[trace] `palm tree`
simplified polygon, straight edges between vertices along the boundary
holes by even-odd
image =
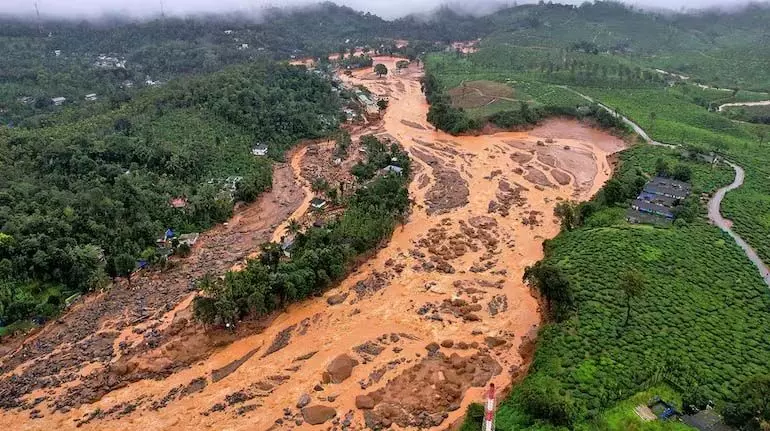
[[[266,242],[261,247],[262,251],[261,258],[262,263],[274,270],[277,266],[280,260],[282,253],[281,247],[279,244],[272,242]]]
[[[300,231],[302,226],[301,225],[296,219],[293,218],[289,220],[286,228],[286,232],[292,235],[296,235]]]

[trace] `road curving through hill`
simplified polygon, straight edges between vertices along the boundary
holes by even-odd
[[[725,160],[725,163],[732,167],[735,173],[735,177],[732,183],[719,189],[711,198],[708,203],[708,217],[711,222],[729,235],[743,251],[744,253],[757,268],[765,283],[770,287],[770,270],[750,245],[732,229],[732,222],[721,215],[721,204],[727,192],[737,189],[742,186],[745,178],[745,172],[742,167],[730,161]],[[618,116],[638,134],[643,139],[649,144],[671,148],[675,148],[679,147],[678,145],[668,144],[653,140],[640,126],[626,117],[619,114],[607,106],[597,101],[592,98],[566,86],[559,86],[580,96],[591,103],[595,103],[602,108],[613,115]],[[727,104],[719,107],[720,112],[723,106],[740,106],[746,104]],[[759,104],[770,104],[770,101],[766,102],[759,102]]]

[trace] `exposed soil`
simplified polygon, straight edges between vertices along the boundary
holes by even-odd
[[[378,79],[369,68],[341,78],[351,84],[365,84],[373,93],[392,96],[383,120],[353,134],[376,133],[399,141],[411,153],[417,174],[409,189],[415,204],[409,220],[395,231],[389,243],[375,253],[344,281],[322,297],[309,299],[260,322],[242,322],[235,332],[201,328],[190,319],[191,281],[209,271],[221,273],[238,263],[264,240],[282,236],[287,218],[303,216],[309,202],[309,174],[345,175],[334,171],[328,144],[319,144],[316,156],[300,149],[276,174],[276,189],[257,204],[239,211],[230,223],[204,234],[192,257],[170,272],[137,276],[132,289],[123,285],[86,301],[18,349],[3,358],[0,388],[0,421],[14,429],[152,430],[157,429],[361,429],[390,423],[402,427],[433,427],[455,422],[470,402],[479,401],[488,382],[505,387],[526,373],[540,319],[537,301],[521,281],[524,268],[542,258],[542,241],[559,233],[558,222],[550,218],[557,200],[589,198],[611,175],[607,156],[625,146],[620,140],[572,121],[552,120],[529,132],[509,132],[492,135],[454,137],[435,131],[425,121],[427,106],[418,84],[422,71],[414,65],[400,73]],[[553,186],[532,185],[523,177],[536,168]],[[381,57],[374,60],[395,71],[396,58]],[[570,176],[570,184],[562,186],[555,171]],[[533,155],[527,161],[516,161],[515,152]]]

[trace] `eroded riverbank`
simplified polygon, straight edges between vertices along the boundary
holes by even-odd
[[[398,140],[411,154],[417,169],[409,191],[415,203],[410,219],[395,232],[390,242],[334,289],[319,297],[291,306],[260,333],[224,343],[214,354],[157,380],[141,379],[110,391],[98,401],[51,414],[41,402],[39,419],[30,419],[30,410],[5,410],[0,419],[17,429],[70,428],[138,430],[183,429],[271,429],[312,428],[307,422],[316,419],[301,414],[297,405],[327,406],[336,412],[339,428],[363,429],[367,422],[406,427],[446,424],[460,417],[468,403],[479,400],[484,386],[490,381],[504,387],[520,372],[540,321],[537,301],[521,281],[524,267],[542,258],[542,240],[555,236],[560,229],[552,209],[560,199],[588,199],[612,175],[607,156],[625,146],[621,140],[572,121],[552,120],[531,131],[459,138],[435,131],[424,121],[428,107],[420,90],[420,70],[415,66],[396,74],[395,58],[379,58],[394,73],[381,80],[366,70],[342,78],[391,99],[383,121],[366,131]],[[307,200],[296,185],[294,206],[283,217],[297,217]],[[291,160],[293,175],[300,175],[300,154]],[[140,355],[135,360],[141,366],[159,359]],[[318,406],[312,414],[323,416],[331,412]],[[177,323],[186,312],[183,305],[174,319]],[[29,402],[44,392],[29,395]],[[275,238],[282,225],[272,231]]]

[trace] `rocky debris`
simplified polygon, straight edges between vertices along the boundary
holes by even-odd
[[[408,120],[402,119],[401,118],[400,122],[405,125],[419,130],[425,130],[425,127],[419,124]]]
[[[457,170],[449,167],[440,159],[433,155],[416,148],[412,148],[411,151],[415,156],[431,166],[433,170],[434,183],[428,190],[425,195],[425,201],[427,205],[427,212],[429,215],[445,213],[457,208],[465,206],[468,202],[469,192],[468,183]]]
[[[358,299],[361,299],[365,297],[370,296],[384,288],[388,285],[389,279],[389,273],[387,272],[372,271],[372,274],[364,280],[359,281],[354,285],[352,289],[356,294]]]
[[[256,404],[251,404],[249,405],[245,405],[240,407],[236,410],[236,414],[237,416],[241,416],[248,412],[256,410],[257,406]]]
[[[532,167],[528,167],[527,172],[523,178],[533,184],[546,187],[551,187],[553,185],[544,173],[536,168]]]
[[[199,377],[194,379],[186,386],[182,390],[180,394],[180,399],[191,394],[201,392],[207,385],[207,379],[204,377]]]
[[[322,376],[322,381],[325,383],[333,383],[337,384],[347,379],[352,373],[352,369],[360,363],[346,354],[341,354],[335,358],[330,362]]]
[[[318,352],[316,351],[314,351],[300,356],[294,359],[294,362],[304,361],[311,358],[313,356]]]
[[[336,410],[331,407],[322,405],[315,405],[302,408],[301,411],[304,421],[311,425],[319,425],[324,423],[336,416]]]
[[[252,399],[257,395],[246,391],[240,390],[225,396],[225,401],[228,406],[231,406],[236,404],[243,403]]]
[[[328,305],[332,306],[337,305],[342,303],[347,299],[348,295],[348,293],[344,293],[346,294],[338,294],[332,295],[327,298],[327,301]]]
[[[150,408],[152,410],[158,410],[166,407],[172,400],[176,399],[179,392],[183,389],[184,385],[180,385],[175,387],[168,391],[166,395],[160,399],[152,402]]]
[[[494,295],[487,305],[488,313],[489,311],[490,316],[494,316],[501,312],[507,311],[508,307],[507,296],[502,294],[498,295]]]
[[[571,181],[571,176],[565,172],[560,170],[556,168],[555,168],[551,170],[551,174],[558,184],[563,185],[568,185]]]
[[[275,337],[273,341],[266,351],[263,355],[263,358],[282,349],[288,345],[291,339],[292,334],[298,325],[294,324],[280,331]]]
[[[446,339],[448,340],[444,340],[440,343],[441,347],[448,348],[452,348],[454,344],[454,341],[452,340]]]
[[[531,153],[524,153],[516,151],[510,155],[510,157],[515,163],[519,164],[524,165],[528,163],[533,159],[534,155]]]
[[[508,342],[504,339],[499,337],[489,336],[485,338],[485,342],[489,348],[495,348],[506,344]]]
[[[357,407],[363,410],[366,426],[372,429],[381,429],[395,424],[403,428],[429,428],[441,425],[449,411],[456,410],[462,402],[463,395],[469,387],[484,387],[494,375],[499,374],[503,369],[490,355],[479,353],[465,357],[454,354],[449,358],[440,352],[436,352],[388,382],[386,386],[373,392],[364,395],[370,399],[363,399],[360,405],[357,397]]]
[[[420,174],[418,178],[418,189],[421,190],[425,188],[430,182],[430,178],[425,174]]]
[[[211,372],[212,382],[215,383],[221,380],[229,375],[238,369],[244,363],[249,360],[252,356],[256,354],[259,348],[255,348],[247,353],[242,357],[238,359],[233,361],[221,368],[216,369]]]
[[[520,207],[526,204],[526,198],[522,196],[522,192],[527,191],[528,189],[518,184],[511,185],[508,181],[501,179],[498,184],[498,189],[496,193],[497,201],[490,201],[487,213],[497,213],[504,217],[508,216],[512,207],[515,206]],[[517,168],[515,171],[521,169]],[[521,174],[523,171],[517,173]]]
[[[297,408],[301,409],[311,403],[311,398],[309,394],[305,393],[303,393],[298,400],[296,406]]]
[[[369,355],[370,356],[378,356],[386,348],[381,345],[371,341],[368,341],[364,343],[353,348],[355,352],[363,356]]]
[[[482,304],[470,304],[465,300],[460,298],[448,299],[450,298],[445,298],[440,305],[439,308],[442,312],[452,314],[454,317],[461,318],[466,321],[481,321],[480,317],[475,313],[482,310]]]
[[[524,214],[528,214],[521,220],[524,225],[532,227],[541,225],[543,216],[542,212],[533,210]]]
[[[497,222],[494,218],[486,216],[476,216],[469,219],[468,222],[472,227],[479,229],[486,229],[484,230],[492,229],[498,226]]]

